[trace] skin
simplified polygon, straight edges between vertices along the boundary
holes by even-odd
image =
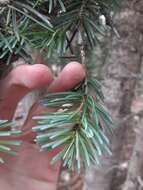
[[[7,162],[5,164],[0,166],[0,189],[5,190],[55,190],[58,178],[61,162],[59,161],[53,165],[50,164],[51,158],[59,151],[58,149],[47,152],[39,152],[39,147],[33,142],[35,135],[31,129],[35,124],[36,126],[36,121],[32,121],[32,116],[41,114],[46,108],[41,105],[37,104],[33,105],[29,113],[26,121],[22,129],[22,134],[11,139],[22,139],[24,143],[20,146],[15,148],[18,153],[18,156],[11,156],[4,154],[0,153],[0,156],[3,156]],[[14,114],[16,107],[18,103],[26,94],[35,89],[43,87],[47,87],[47,93],[67,91],[71,89],[79,83],[85,76],[85,72],[82,66],[77,62],[70,62],[61,72],[58,77],[54,80],[50,69],[46,66],[41,64],[29,65],[22,65],[17,67],[10,72],[5,78],[0,81],[0,99],[3,101],[0,101],[0,119],[6,119],[11,120]]]

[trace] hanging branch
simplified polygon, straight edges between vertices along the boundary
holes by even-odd
[[[109,147],[109,141],[105,134],[105,131],[110,131],[111,133],[113,123],[111,118],[106,110],[103,105],[103,95],[101,91],[101,85],[96,79],[89,75],[86,67],[86,63],[85,42],[86,42],[85,35],[83,28],[80,26],[81,45],[80,46],[81,62],[88,73],[83,83],[76,89],[70,92],[64,92],[60,93],[48,94],[42,101],[44,105],[48,108],[55,108],[58,110],[50,114],[49,112],[45,113],[41,116],[35,116],[34,119],[38,120],[38,125],[32,128],[34,131],[38,133],[36,140],[40,146],[42,150],[46,150],[53,149],[57,147],[63,147],[62,150],[51,160],[54,162],[60,159],[64,160],[63,161],[63,165],[72,168],[77,168],[79,172],[81,168],[81,161],[83,160],[85,167],[89,167],[92,163],[100,164],[99,157],[106,152],[111,154]],[[79,14],[80,19],[82,20],[84,16],[84,12],[86,8],[86,1],[83,0]]]
[[[44,113],[42,116],[36,116],[32,118],[38,120],[38,125],[32,128],[37,133],[36,142],[38,143],[42,150],[47,150],[61,147],[59,153],[53,157],[52,161],[54,162],[60,159],[63,159],[63,165],[72,168],[76,168],[80,171],[82,159],[85,167],[89,167],[93,163],[100,164],[100,156],[106,152],[110,154],[109,141],[106,135],[107,131],[112,132],[113,123],[111,118],[103,103],[104,98],[101,89],[101,83],[93,76],[86,59],[86,53],[88,49],[93,47],[97,44],[99,35],[104,35],[104,32],[98,18],[105,12],[109,12],[115,4],[115,0],[69,0],[55,0],[49,0],[48,3],[44,0],[37,1],[35,0],[32,1],[26,0],[24,4],[21,0],[16,0],[1,9],[0,15],[1,13],[2,24],[0,27],[0,47],[1,51],[0,58],[10,60],[9,56],[16,55],[25,57],[30,56],[29,51],[30,48],[34,48],[39,49],[41,53],[45,53],[45,55],[50,57],[56,50],[59,56],[67,56],[68,48],[72,49],[75,45],[73,42],[77,35],[81,35],[81,42],[80,47],[76,44],[79,50],[81,57],[81,62],[84,66],[87,74],[85,80],[80,83],[76,88],[69,92],[55,93],[51,93],[45,96],[41,101],[47,108],[56,108],[57,111]],[[66,37],[68,33],[70,36]]]

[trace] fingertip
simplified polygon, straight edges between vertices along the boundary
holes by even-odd
[[[65,91],[69,90],[73,88],[78,84],[85,78],[86,74],[84,67],[78,62],[74,61],[71,62],[65,66],[63,70],[61,72],[57,79],[53,81],[48,90],[50,92],[56,92]]]
[[[38,83],[39,85],[39,87],[45,86],[50,84],[53,79],[53,76],[51,71],[46,65],[40,64],[36,64],[32,66],[31,74],[33,74],[33,81],[32,80],[31,83],[33,82],[33,85],[35,80],[37,83],[36,83],[38,87]]]
[[[45,65],[40,64],[30,65],[22,64],[24,65],[20,65],[13,69],[5,78],[0,81],[0,89],[1,89],[0,93],[0,97],[3,101],[0,102],[0,115],[1,119],[12,119],[14,113],[17,105],[20,100],[28,93],[32,90],[39,88],[46,87],[52,82],[53,78],[52,74],[49,68]]]
[[[33,65],[23,65],[19,66],[12,71],[13,78],[12,76],[11,78],[13,79],[12,83],[16,85],[21,85],[26,87],[30,89],[32,89],[45,86],[49,84],[50,84],[53,79],[53,78],[52,74],[50,70],[46,65],[40,64],[35,64]]]
[[[78,80],[76,81],[83,80],[85,78],[86,72],[85,74],[85,70],[83,66],[83,65],[78,62],[74,61],[73,61],[69,63],[68,63],[63,70],[63,73],[64,71],[67,75],[69,75],[67,74],[72,75],[73,79],[74,80]]]

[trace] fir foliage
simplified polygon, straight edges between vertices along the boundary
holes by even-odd
[[[87,83],[81,84],[79,89],[75,89],[70,92],[68,92],[49,94],[41,101],[48,108],[53,108],[57,110],[57,111],[51,113],[49,112],[43,113],[43,116],[36,116],[32,119],[38,120],[38,126],[33,127],[33,131],[37,132],[38,134],[36,138],[37,143],[39,144],[42,150],[46,150],[53,149],[57,147],[62,147],[62,150],[54,157],[52,161],[54,162],[62,158],[63,160],[63,165],[73,169],[77,168],[79,172],[81,168],[81,162],[83,161],[85,167],[89,167],[92,163],[100,164],[100,160],[99,158],[102,154],[111,153],[109,146],[109,141],[106,135],[107,132],[112,134],[112,129],[113,123],[111,118],[107,111],[103,105],[103,95],[101,91],[101,87],[99,82],[94,78],[87,78]],[[85,90],[85,84],[88,91],[87,93]],[[92,95],[88,93],[92,91]]]
[[[8,64],[10,61],[12,56],[23,56],[26,60],[27,56],[31,56],[30,48],[33,47],[40,50],[41,52],[45,52],[45,56],[50,56],[56,48],[58,54],[62,55],[69,50],[73,54],[72,48],[74,39],[81,29],[85,33],[86,39],[85,39],[88,44],[88,47],[92,47],[96,45],[99,40],[97,34],[104,35],[104,30],[103,26],[100,26],[100,16],[104,15],[106,19],[108,25],[112,25],[111,17],[110,16],[110,12],[114,7],[117,3],[116,0],[77,0],[31,0],[33,1],[27,0],[24,1],[20,0],[14,0],[16,1],[11,1],[6,5],[1,5],[0,10],[0,49],[2,50],[0,54],[0,58],[6,58]]]
[[[7,140],[0,140],[0,152],[7,154],[15,155],[16,153],[17,152],[13,151],[11,147],[9,146],[16,146],[21,144],[21,141]],[[11,123],[6,120],[0,120],[0,138],[4,138],[4,137],[6,138],[13,135],[19,134],[19,131],[12,131],[7,129],[11,126]],[[4,160],[1,156],[0,159],[0,163],[4,163]]]
[[[43,115],[32,117],[38,121],[38,125],[32,128],[37,134],[36,141],[40,146],[42,150],[47,150],[61,147],[59,154],[55,155],[52,161],[54,162],[60,159],[63,159],[63,165],[72,168],[76,168],[80,171],[82,160],[85,167],[89,167],[93,163],[100,164],[100,156],[105,153],[111,154],[109,146],[109,141],[106,135],[108,133],[112,133],[113,122],[108,112],[104,106],[104,97],[102,93],[100,84],[96,77],[92,77],[90,70],[90,64],[86,62],[86,52],[100,42],[99,36],[103,36],[108,28],[114,29],[110,13],[117,4],[116,0],[33,0],[25,0],[24,2],[21,0],[15,0],[1,6],[0,11],[0,59],[6,59],[8,64],[13,56],[22,57],[26,59],[31,56],[31,48],[39,49],[39,51],[49,57],[56,51],[60,57],[65,57],[71,59],[74,55],[78,60],[80,52],[80,60],[87,72],[87,75],[84,81],[71,91],[59,93],[49,94],[40,101],[48,108],[53,108],[57,111],[43,113]],[[101,22],[101,18],[104,18],[104,22]]]

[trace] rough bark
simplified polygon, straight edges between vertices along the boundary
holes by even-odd
[[[143,173],[142,169],[143,171],[143,116],[138,123],[138,129],[136,135],[136,142],[134,146],[133,151],[132,157],[131,157],[129,166],[127,174],[127,177],[124,185],[122,189],[123,190],[142,190],[143,188],[143,182],[142,177]]]
[[[142,46],[143,41],[142,30],[143,23],[141,26],[142,18],[142,14],[141,10],[142,0],[135,1],[127,0],[123,1],[121,10],[115,17],[115,22],[120,35],[120,40],[113,36],[108,40],[109,46],[109,50],[108,55],[106,59],[106,64],[103,71],[105,76],[104,85],[104,91],[106,98],[106,103],[114,118],[116,123],[121,123],[120,127],[115,130],[115,135],[112,139],[112,146],[113,156],[109,158],[103,158],[103,163],[101,168],[95,168],[93,172],[94,174],[90,180],[88,176],[92,170],[88,171],[87,176],[87,185],[89,190],[103,190],[118,189],[123,182],[125,176],[121,175],[119,168],[122,162],[128,160],[131,153],[131,147],[126,146],[132,141],[134,142],[134,134],[130,119],[123,122],[123,121],[130,113],[130,109],[132,100],[134,95],[134,91],[137,79],[136,77],[140,70],[141,63],[142,57]],[[92,188],[90,185],[92,182]]]

